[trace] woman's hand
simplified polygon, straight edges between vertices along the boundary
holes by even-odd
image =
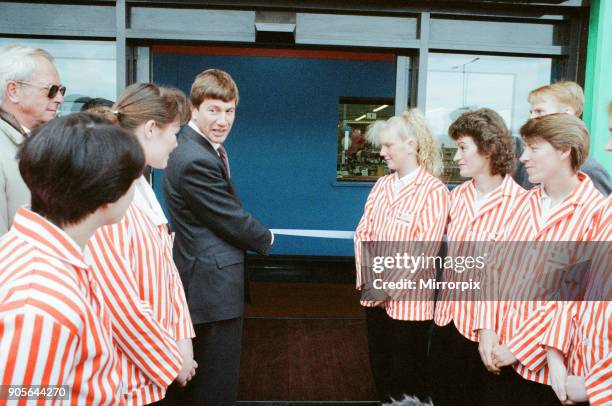
[[[496,345],[493,350],[493,361],[496,367],[500,368],[511,365],[517,362],[517,358],[514,355],[505,344],[500,345]]]
[[[482,361],[488,371],[498,375],[502,371],[495,364],[493,358],[493,352],[494,348],[498,345],[498,338],[495,332],[491,330],[485,329],[481,329],[479,332],[479,345],[478,350]]]
[[[175,380],[180,386],[185,387],[190,380],[192,379],[196,372],[197,367],[197,363],[193,359],[193,349],[191,339],[177,340],[177,346],[182,356],[183,361],[181,369],[178,375]]]
[[[566,383],[565,387],[567,396],[569,400],[576,403],[587,402],[588,400],[588,396],[586,391],[585,378],[581,376],[569,375],[566,379]]]
[[[567,373],[562,353],[555,348],[547,347],[547,359],[550,376],[551,386],[561,403],[566,404],[573,404],[573,402],[568,399],[566,391],[566,383]]]

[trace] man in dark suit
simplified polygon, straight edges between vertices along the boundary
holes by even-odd
[[[232,127],[238,101],[238,89],[230,75],[220,70],[212,69],[203,72],[196,77],[191,89],[192,119],[179,133],[178,146],[170,157],[166,171],[164,190],[175,233],[174,258],[183,282],[196,334],[193,344],[194,358],[200,368],[185,392],[177,396],[178,388],[166,398],[180,404],[221,406],[235,404],[238,390],[245,283],[245,249],[267,254],[273,240],[273,234],[243,209],[232,181],[228,157],[223,145]]]

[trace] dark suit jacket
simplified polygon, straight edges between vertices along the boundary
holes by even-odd
[[[226,173],[222,161],[210,143],[189,126],[184,126],[178,136],[178,148],[171,154],[165,173],[164,192],[175,234],[173,254],[185,289],[193,323],[197,324],[229,319],[241,316],[244,308],[245,268],[245,250],[251,250],[266,255],[271,245],[271,232],[243,210],[238,195]]]

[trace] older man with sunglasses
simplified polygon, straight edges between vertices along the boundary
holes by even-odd
[[[0,206],[0,236],[7,232],[19,207],[29,203],[30,193],[20,175],[16,158],[18,147],[35,127],[54,118],[64,99],[66,88],[61,85],[58,72],[53,63],[53,57],[44,50],[20,45],[10,45],[0,47]]]

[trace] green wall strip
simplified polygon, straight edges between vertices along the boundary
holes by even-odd
[[[612,174],[612,154],[605,152],[604,147],[608,139],[608,106],[612,98],[612,0],[592,0],[591,5],[587,57],[585,89],[585,106],[584,119],[591,131],[591,145],[590,152],[593,157],[605,166],[608,171]]]

